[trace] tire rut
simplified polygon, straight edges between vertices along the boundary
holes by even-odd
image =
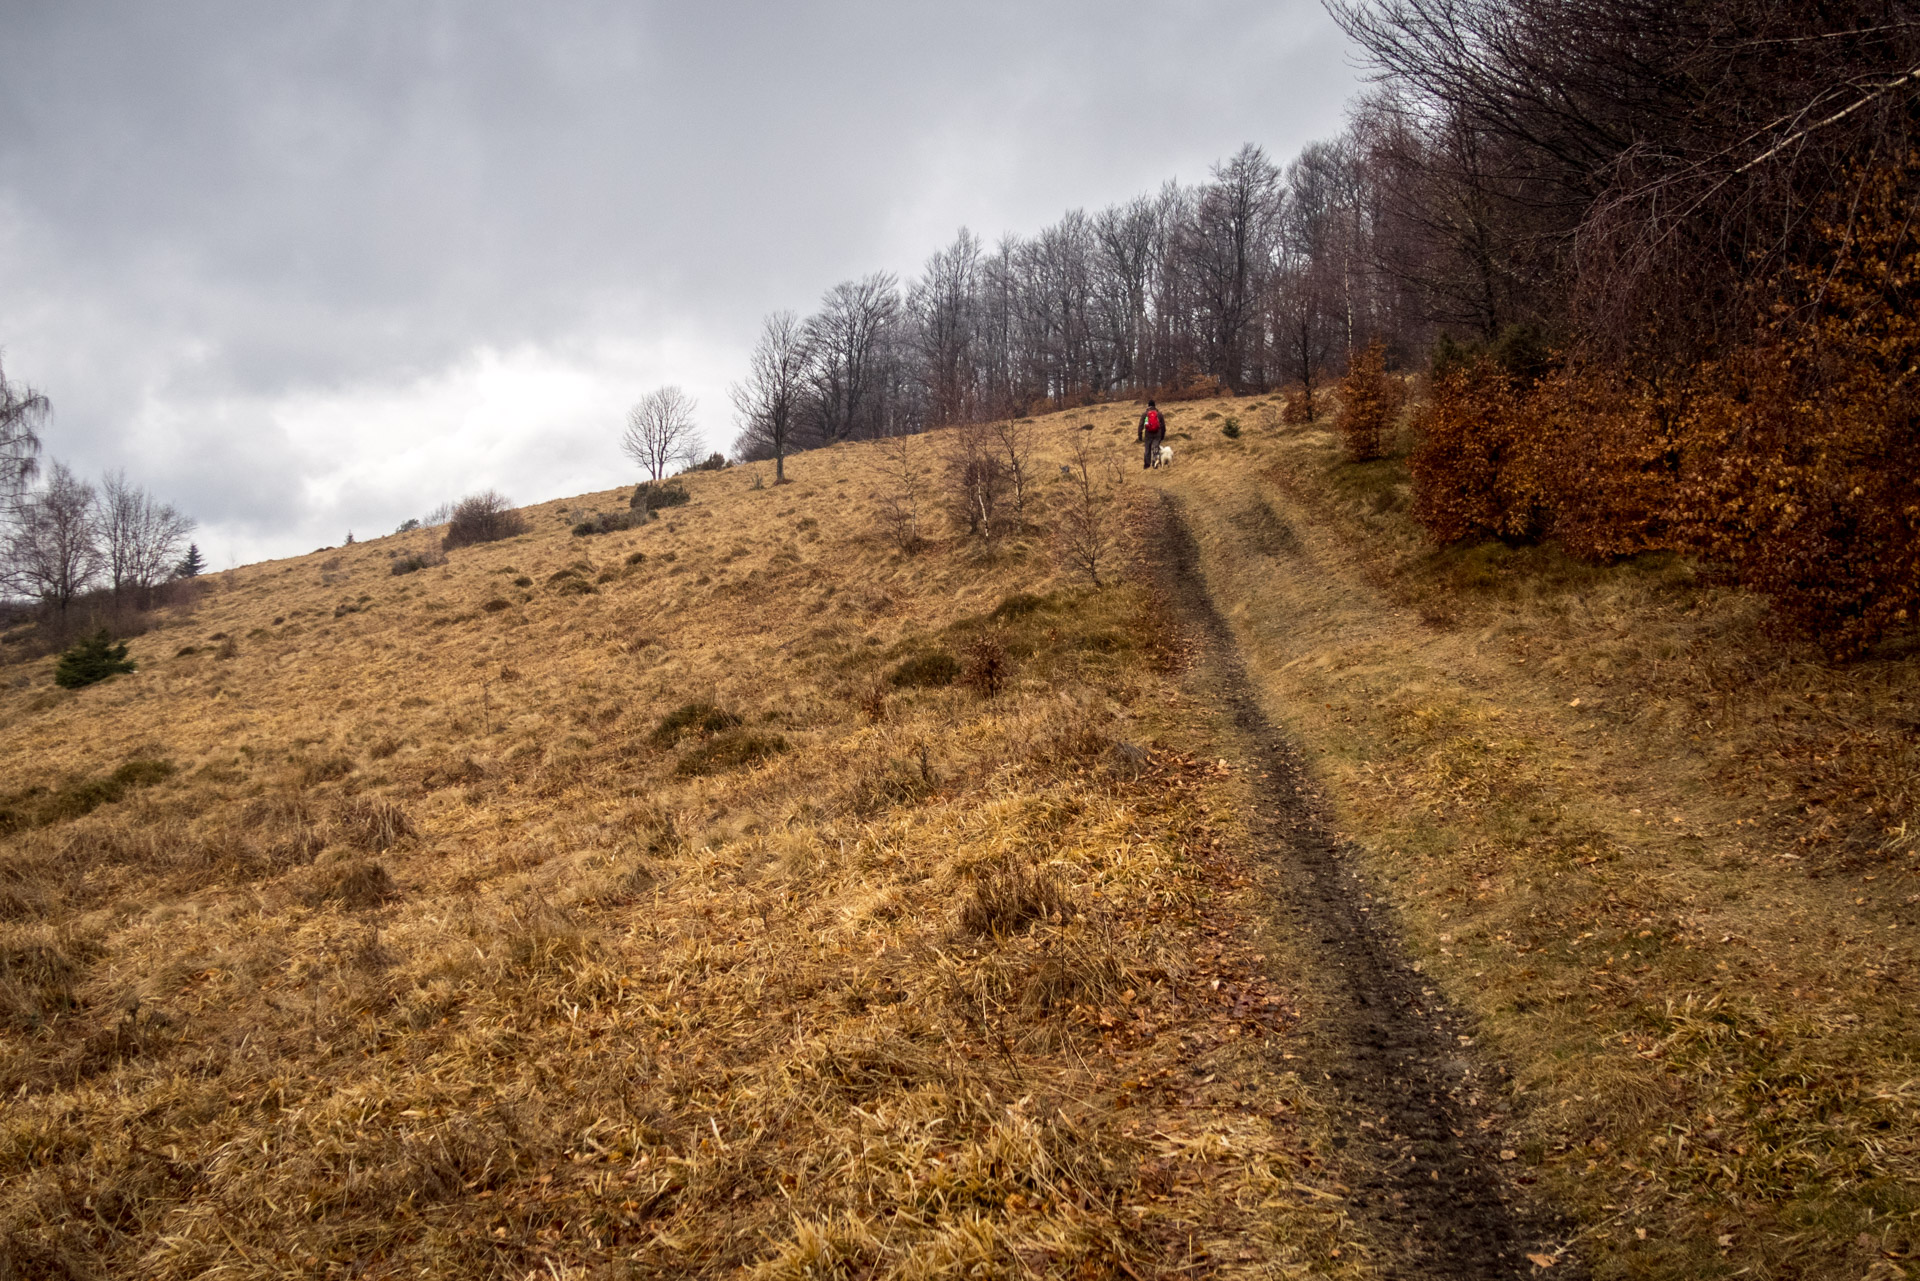
[[[1265,717],[1230,628],[1203,586],[1199,553],[1177,498],[1162,491],[1164,590],[1203,642],[1207,695],[1229,714],[1258,763],[1248,774],[1258,800],[1249,820],[1258,859],[1276,870],[1280,886],[1278,923],[1289,930],[1312,970],[1305,976],[1307,1019],[1299,1040],[1303,1079],[1331,1090],[1336,1128],[1333,1168],[1351,1190],[1350,1206],[1374,1238],[1384,1276],[1398,1278],[1480,1279],[1547,1275],[1526,1258],[1530,1252],[1556,1255],[1555,1277],[1580,1276],[1576,1262],[1547,1243],[1566,1236],[1563,1225],[1537,1221],[1519,1204],[1499,1167],[1497,1112],[1489,1105],[1488,1070],[1465,1050],[1470,1029],[1413,970],[1389,925],[1375,918],[1367,895],[1314,800],[1314,784],[1298,749]]]

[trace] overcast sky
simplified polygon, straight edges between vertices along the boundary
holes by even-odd
[[[89,475],[118,466],[200,520],[199,544],[216,568],[377,534],[460,494],[494,486],[521,503],[605,488],[635,477],[616,445],[626,407],[652,386],[677,381],[693,395],[709,446],[728,448],[736,431],[726,394],[767,311],[810,308],[833,282],[884,268],[908,277],[963,224],[989,242],[1151,190],[1170,177],[1192,183],[1248,140],[1284,163],[1304,142],[1336,132],[1357,80],[1343,40],[1316,0],[1042,3],[576,3],[515,0],[99,3],[0,0],[0,345],[7,377],[43,390],[55,405],[45,450]]]

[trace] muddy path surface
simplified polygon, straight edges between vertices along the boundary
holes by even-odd
[[[1471,1029],[1418,974],[1342,851],[1316,799],[1316,787],[1299,751],[1264,714],[1229,625],[1207,592],[1198,550],[1177,497],[1162,492],[1164,590],[1199,642],[1192,683],[1227,715],[1243,739],[1256,803],[1248,818],[1256,861],[1270,870],[1276,883],[1275,926],[1292,937],[1310,972],[1286,976],[1300,991],[1304,1018],[1296,1057],[1303,1062],[1302,1078],[1328,1098],[1336,1122],[1334,1171],[1351,1190],[1351,1208],[1371,1232],[1384,1276],[1395,1278],[1495,1278],[1581,1275],[1577,1260],[1561,1247],[1572,1229],[1527,1206],[1502,1171],[1499,1140],[1505,1118],[1493,1068],[1477,1061],[1469,1047]],[[1529,1255],[1553,1259],[1549,1275]]]

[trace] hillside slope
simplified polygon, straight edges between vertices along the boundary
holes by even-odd
[[[0,1276],[611,1276],[1336,1275],[1370,1270],[1368,1249],[1325,1165],[1325,1123],[1285,1059],[1293,1001],[1230,832],[1242,780],[1205,756],[1204,719],[1176,685],[1178,632],[1140,572],[1097,590],[1053,567],[1046,486],[1020,531],[987,546],[952,534],[909,556],[879,536],[873,451],[863,445],[792,459],[792,485],[760,488],[746,469],[686,478],[692,501],[640,530],[577,538],[577,509],[624,507],[624,490],[528,509],[533,532],[397,576],[396,560],[434,547],[427,530],[217,575],[197,609],[134,641],[138,672],[70,693],[51,688],[47,660],[9,667],[0,697],[0,1229]],[[1123,412],[1106,409],[1098,437],[1130,455]],[[1037,423],[1044,455],[1085,418]],[[1146,510],[1133,484],[1116,510]]]
[[[1917,984],[1920,662],[1909,636],[1854,664],[1830,665],[1814,646],[1776,634],[1762,606],[1697,566],[1662,556],[1597,567],[1568,562],[1550,546],[1431,549],[1410,519],[1404,462],[1344,463],[1329,423],[1285,426],[1267,405],[1194,406],[1176,468],[1153,479],[1180,501],[1194,530],[1207,591],[1232,626],[1266,712],[1305,748],[1364,894],[1400,935],[1435,990],[1473,1018],[1474,1052],[1511,1073],[1510,1167],[1588,1225],[1573,1248],[1600,1277],[1896,1277],[1920,1241],[1920,1099],[1911,995]],[[1225,415],[1238,415],[1246,434],[1224,438]]]

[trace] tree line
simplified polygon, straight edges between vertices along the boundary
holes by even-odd
[[[1403,403],[1374,382],[1384,370],[1409,389],[1414,510],[1434,539],[1554,540],[1595,560],[1672,549],[1724,564],[1793,621],[1848,653],[1920,615],[1920,315],[1920,247],[1911,213],[1920,197],[1920,13],[1911,2],[1726,0],[1327,0],[1375,75],[1341,133],[1280,164],[1250,143],[1193,186],[1176,183],[1093,214],[1076,209],[1040,232],[987,244],[964,229],[906,282],[882,272],[832,286],[813,313],[768,316],[735,397],[741,457],[775,459],[800,448],[1123,398],[1287,389],[1288,416],[1312,417],[1331,379],[1357,373],[1378,405]]]
[[[197,575],[204,566],[197,547],[187,541],[196,523],[117,471],[92,484],[56,460],[42,471],[39,430],[52,409],[46,396],[25,385],[8,380],[0,368],[0,588],[11,601],[35,601],[60,623],[74,604],[93,593],[105,593],[117,608],[144,609],[154,605],[158,588],[175,579]]]
[[[1009,235],[990,247],[965,228],[908,282],[883,271],[834,285],[810,316],[783,310],[766,318],[734,399],[742,430],[735,452],[747,459],[769,458],[846,439],[878,437],[1146,394],[1184,395],[1261,390],[1288,383],[1316,386],[1374,338],[1415,343],[1425,319],[1371,251],[1377,213],[1365,153],[1352,136],[1310,146],[1283,168],[1250,143],[1195,185],[1168,182],[1159,191],[1091,214],[1077,209],[1032,237]]]

